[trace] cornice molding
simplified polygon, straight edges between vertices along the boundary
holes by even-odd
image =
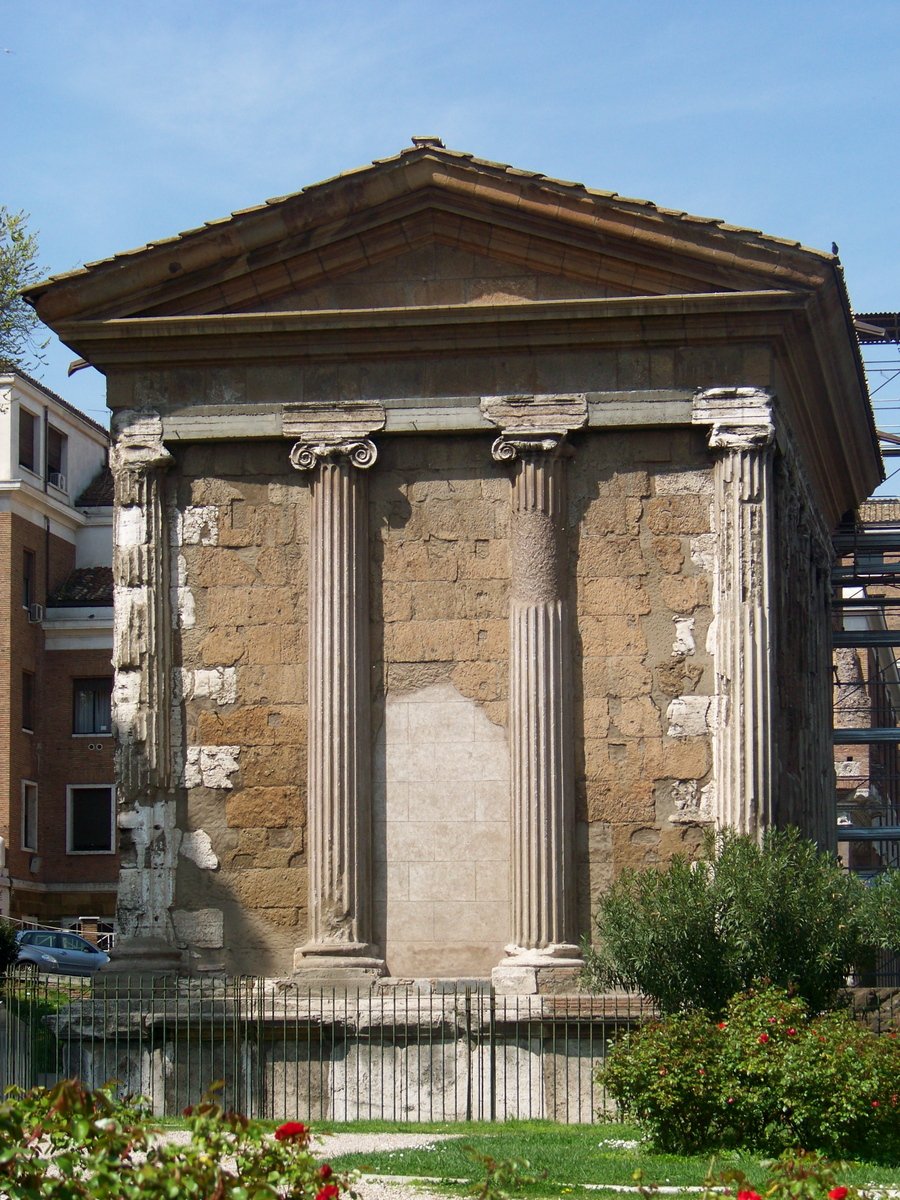
[[[152,317],[71,322],[58,326],[61,339],[101,370],[211,363],[230,365],[243,362],[305,362],[370,356],[376,352],[381,359],[396,354],[447,352],[499,348],[504,349],[612,344],[621,345],[678,343],[701,334],[723,341],[776,335],[786,317],[803,310],[808,299],[801,293],[786,291],[758,291],[661,296],[516,302],[492,305],[456,305],[404,308],[229,314],[210,316]]]

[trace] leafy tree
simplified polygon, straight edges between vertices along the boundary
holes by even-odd
[[[733,832],[709,835],[697,864],[677,857],[662,871],[624,872],[601,902],[596,917],[598,948],[586,950],[586,981],[595,991],[613,985],[632,987],[653,998],[664,1012],[703,1008],[720,1013],[732,995],[762,979],[801,995],[815,1012],[832,1005],[848,973],[865,958],[866,946],[860,907],[866,890],[860,881],[794,829],[767,832],[761,843]]]
[[[23,300],[20,291],[40,277],[42,270],[38,263],[38,246],[36,236],[27,229],[28,216],[23,212],[14,213],[0,204],[0,363],[18,366],[25,370],[33,370],[44,361],[43,351],[48,343],[38,341],[38,332],[42,327],[35,313]]]

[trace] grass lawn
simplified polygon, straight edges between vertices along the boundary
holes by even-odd
[[[617,1142],[638,1142],[636,1128],[619,1124],[595,1125],[559,1125],[548,1122],[530,1122],[405,1125],[369,1122],[362,1124],[327,1126],[335,1132],[413,1131],[452,1133],[454,1140],[436,1143],[430,1148],[346,1155],[330,1159],[334,1165],[367,1173],[404,1175],[466,1181],[459,1191],[484,1178],[484,1167],[466,1152],[466,1147],[499,1160],[528,1160],[531,1174],[540,1177],[540,1182],[521,1188],[522,1196],[592,1196],[584,1184],[634,1186],[634,1171],[643,1172],[643,1185],[701,1186],[712,1167],[713,1172],[740,1168],[757,1188],[766,1179],[760,1156],[725,1151],[715,1155],[681,1156],[656,1154],[641,1146],[621,1147]],[[840,1184],[900,1186],[900,1168],[867,1164],[855,1164],[837,1172]]]

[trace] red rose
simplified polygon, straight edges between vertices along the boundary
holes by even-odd
[[[297,1122],[286,1122],[278,1127],[275,1131],[274,1135],[276,1140],[281,1141],[290,1141],[295,1140],[299,1142],[307,1141],[309,1134],[309,1130],[303,1123]]]
[[[876,1108],[879,1106],[879,1101],[875,1100],[874,1099],[871,1103],[871,1107]]]
[[[727,1028],[727,1023],[724,1021],[720,1021],[717,1025],[717,1029],[723,1030]]]
[[[797,1033],[796,1032],[795,1028],[791,1027],[790,1026],[787,1030],[787,1035],[789,1036],[793,1036]]]
[[[828,1192],[828,1200],[844,1200],[848,1194],[848,1188],[841,1186],[839,1186],[832,1189]]]
[[[765,1044],[770,1040],[768,1033],[764,1033],[759,1036],[758,1041],[761,1044]]]
[[[334,1184],[328,1184],[316,1194],[316,1200],[337,1200],[340,1194],[338,1186]]]
[[[761,1200],[760,1195],[755,1191],[748,1189],[746,1189],[739,1192],[738,1195],[737,1200]]]
[[[330,1164],[324,1163],[319,1168],[317,1173],[320,1179],[324,1181],[328,1180],[333,1175],[333,1170]]]

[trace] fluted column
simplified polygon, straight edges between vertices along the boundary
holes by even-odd
[[[773,531],[772,526],[773,487],[772,470],[775,435],[769,394],[748,389],[722,389],[703,394],[695,403],[695,422],[700,409],[710,420],[709,447],[717,453],[714,474],[714,523],[718,541],[714,585],[715,640],[714,653],[719,713],[714,734],[715,822],[719,826],[758,836],[773,823],[774,689],[776,684],[772,622]]]
[[[329,437],[319,429],[294,445],[289,458],[296,469],[310,473],[309,626],[308,858],[309,870],[309,939],[294,955],[296,972],[382,973],[385,967],[372,941],[371,854],[371,770],[367,488],[365,471],[376,461],[376,445],[367,437],[341,430]]]
[[[563,539],[565,495],[565,462],[562,436],[529,439],[500,437],[493,446],[495,460],[513,464],[510,551],[512,571],[510,602],[510,706],[512,846],[510,956],[533,964],[578,956],[574,937],[574,901],[572,739],[568,601],[566,597],[566,557]]]
[[[495,984],[509,990],[540,989],[540,968],[577,967],[580,963],[575,924],[574,803],[571,656],[567,570],[565,472],[569,452],[565,434],[586,422],[587,408],[584,396],[484,398],[481,406],[486,418],[504,430],[491,447],[494,460],[512,467],[510,546],[510,668],[511,844],[510,937],[505,960],[494,970]]]

